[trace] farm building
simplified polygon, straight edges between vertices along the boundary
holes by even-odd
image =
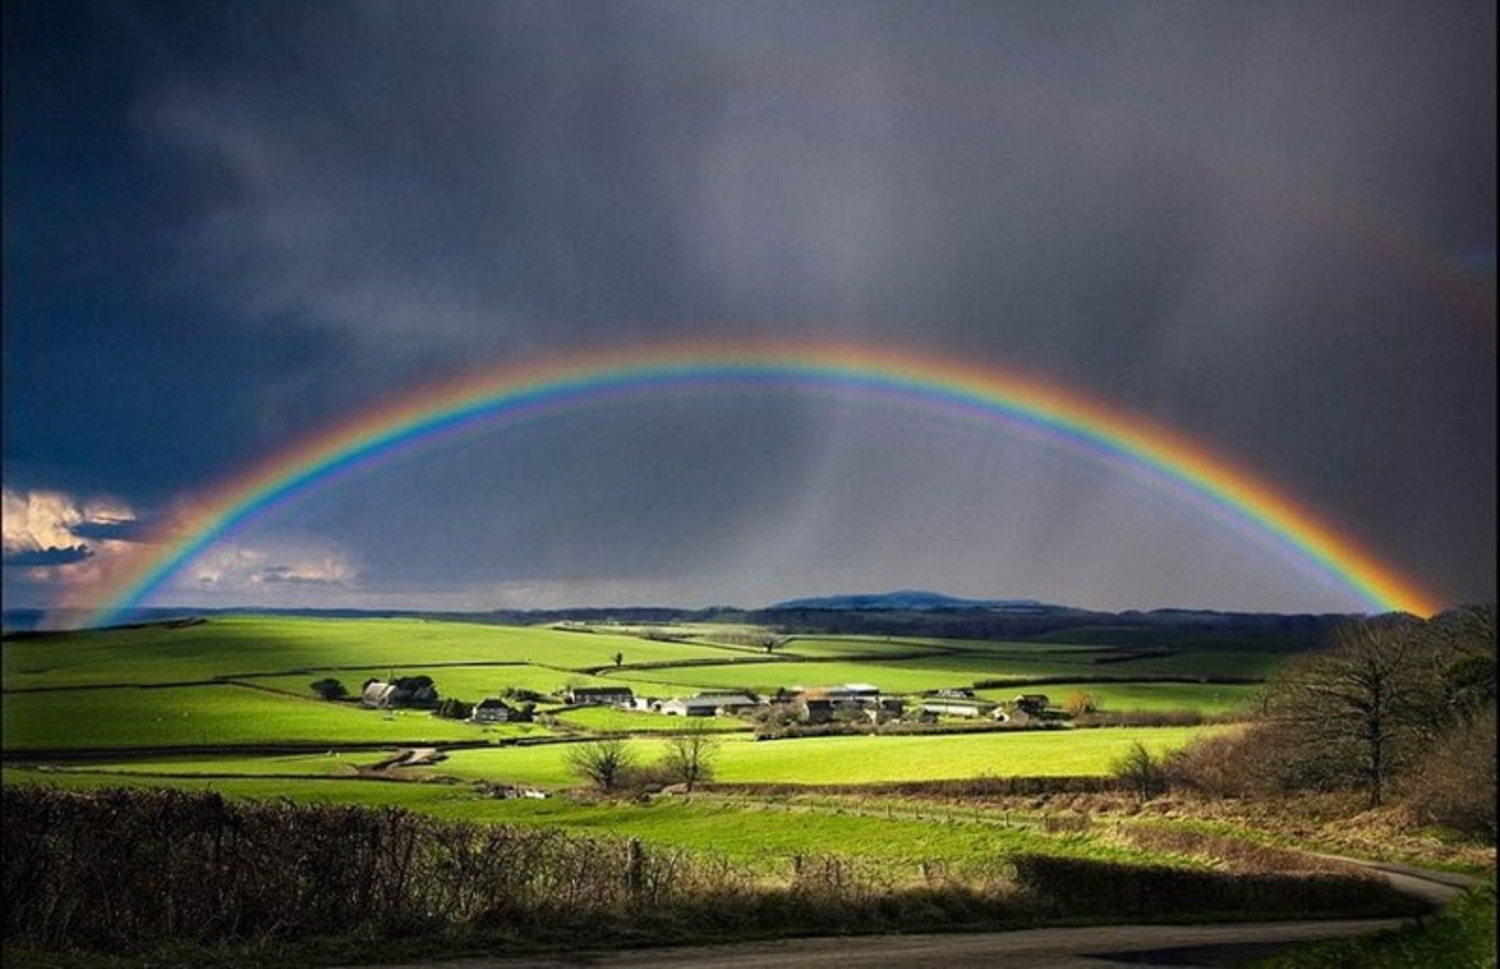
[[[482,723],[506,722],[512,720],[517,712],[501,698],[486,698],[475,705],[470,716],[471,721]]]
[[[576,705],[628,706],[633,704],[634,694],[630,687],[619,686],[605,686],[601,687],[568,687],[561,692],[565,703]]]
[[[361,702],[366,708],[387,709],[401,706],[430,707],[437,704],[438,693],[430,677],[420,675],[412,677],[401,677],[388,681],[373,679],[365,681],[362,689]]]
[[[880,692],[878,687],[870,684],[853,683],[822,687],[794,687],[792,692],[809,697],[821,698],[825,697],[835,701],[873,701],[879,697]]]
[[[661,702],[657,708],[658,712],[668,715],[689,716],[712,716],[720,714],[730,714],[756,706],[756,701],[746,696],[735,694],[706,694],[683,698],[676,698]]]
[[[797,718],[808,723],[826,723],[832,719],[834,710],[833,701],[824,696],[811,695],[807,693],[803,693],[794,699],[790,705]]]
[[[943,698],[932,698],[923,702],[920,709],[922,713],[972,718],[985,717],[993,711],[995,705],[979,701]]]

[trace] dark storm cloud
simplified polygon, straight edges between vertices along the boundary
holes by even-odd
[[[68,530],[74,535],[83,539],[126,542],[139,542],[149,539],[156,528],[155,524],[148,520],[135,519],[123,520],[105,520],[83,521],[69,526]]]
[[[576,346],[745,333],[880,340],[1051,374],[1178,426],[1295,493],[1451,598],[1494,596],[1494,273],[1463,261],[1495,247],[1493,4],[448,3],[101,6],[92,26],[110,96],[88,110],[124,160],[55,226],[38,206],[7,222],[6,262],[22,260],[37,281],[6,301],[33,322],[7,327],[7,378],[24,358],[23,391],[7,388],[7,461],[71,463],[162,502],[189,483],[229,474],[332,416],[371,406],[434,374]],[[686,599],[719,574],[715,599],[797,594],[796,582],[910,585],[1121,606],[1285,598],[1237,573],[1214,588],[1195,556],[1210,540],[1130,506],[1140,495],[1002,443],[927,437],[858,409],[730,403],[708,408],[600,418],[455,452],[312,503],[303,522],[360,549],[370,583],[679,576]],[[40,252],[77,253],[89,285],[52,284]],[[1119,570],[1146,557],[1156,561],[1154,584]],[[140,227],[139,247],[92,228]],[[9,145],[6,170],[43,168]],[[57,149],[83,133],[55,122]],[[913,497],[941,494],[949,516]]]
[[[49,547],[45,549],[7,551],[3,558],[3,565],[7,567],[46,568],[73,564],[87,560],[93,553],[85,544],[65,548]]]

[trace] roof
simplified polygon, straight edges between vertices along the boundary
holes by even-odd
[[[756,702],[747,697],[739,694],[715,694],[711,695],[700,695],[668,701],[680,703],[686,707],[701,707],[716,708],[728,705],[752,705]]]

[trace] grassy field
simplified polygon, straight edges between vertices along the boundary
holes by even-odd
[[[441,719],[419,710],[382,711],[315,698],[310,682],[331,675],[355,693],[368,678],[423,674],[433,678],[441,695],[473,701],[514,687],[551,695],[566,685],[627,684],[641,694],[666,698],[706,690],[774,690],[862,682],[917,703],[919,692],[1000,677],[1094,673],[1107,646],[873,637],[800,637],[783,642],[771,656],[755,646],[755,630],[673,628],[686,642],[665,641],[661,629],[596,628],[593,632],[400,619],[332,620],[243,616],[194,623],[5,639],[3,741],[9,768],[29,750],[72,751],[46,771],[8,769],[5,775],[67,785],[122,782],[212,787],[245,795],[419,806],[430,812],[479,817],[533,811],[538,824],[559,808],[519,807],[474,797],[476,784],[511,784],[560,791],[580,784],[567,762],[568,745],[535,741],[606,733],[627,735],[637,762],[657,763],[667,746],[664,735],[685,728],[682,718],[601,708],[562,710],[548,701],[537,705],[544,722],[485,726]],[[1200,728],[1150,728],[813,737],[755,742],[746,719],[720,717],[706,723],[717,732],[716,780],[729,784],[868,784],[1016,776],[1051,777],[1104,774],[1137,741],[1159,753],[1187,743]],[[1105,709],[1193,709],[1216,714],[1250,697],[1253,688],[1205,684],[1111,683],[1083,685]],[[354,776],[396,746],[452,746],[445,761],[403,775],[450,783],[379,783]],[[739,838],[731,813],[720,817],[716,840]],[[757,817],[755,824],[796,828],[798,819]],[[779,835],[805,847],[818,841],[804,832]],[[1045,691],[1061,704],[1069,687],[1048,685]],[[1015,695],[1003,689],[988,692],[997,701]]]

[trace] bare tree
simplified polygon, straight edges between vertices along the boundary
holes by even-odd
[[[663,760],[663,766],[674,781],[681,782],[690,793],[695,784],[711,780],[714,772],[714,761],[718,751],[719,742],[707,724],[702,722],[691,722],[685,731],[669,738]]]
[[[1328,648],[1295,659],[1269,684],[1266,693],[1267,711],[1273,721],[1289,729],[1279,732],[1289,742],[1273,753],[1299,782],[1316,786],[1359,786],[1365,790],[1371,807],[1383,804],[1392,775],[1412,761],[1438,725],[1436,717],[1444,705],[1440,664],[1435,663],[1422,621],[1409,615],[1393,614],[1349,623],[1333,630]]]
[[[591,782],[601,791],[612,791],[618,786],[634,763],[633,752],[624,738],[610,737],[592,741],[570,745],[566,757],[567,766],[572,773]]]

